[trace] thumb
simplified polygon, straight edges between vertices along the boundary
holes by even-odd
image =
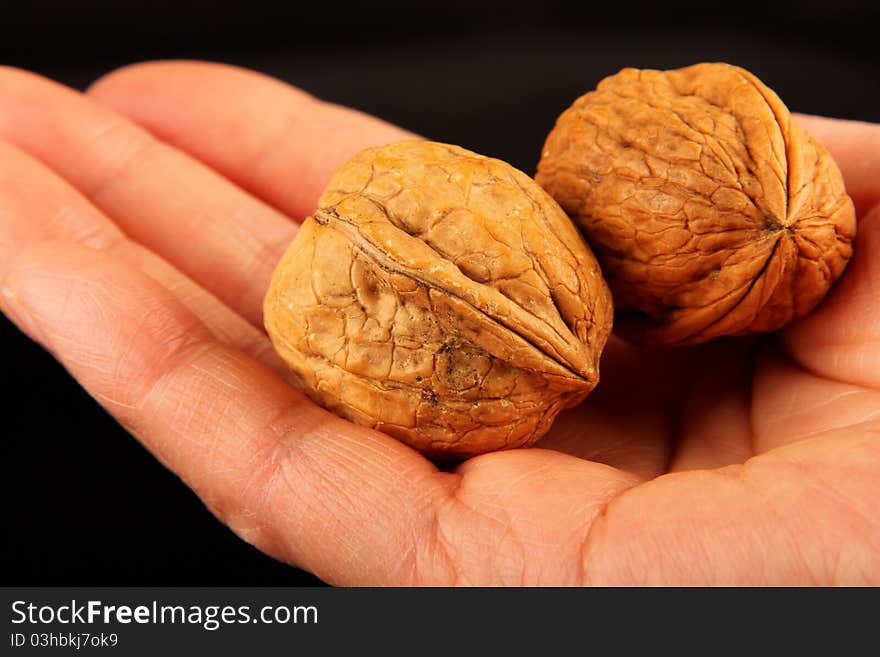
[[[817,309],[785,330],[782,335],[786,347],[796,362],[816,374],[842,382],[880,389],[880,205],[876,205],[860,222],[854,246],[854,256],[843,276],[827,298]]]

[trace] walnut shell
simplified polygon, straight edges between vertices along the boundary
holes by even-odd
[[[311,218],[307,218],[277,267],[264,303],[265,324],[274,346],[292,370],[296,383],[316,402],[354,422],[383,431],[435,458],[461,458],[493,450],[530,445],[545,433],[560,410],[580,402],[597,383],[599,358],[611,329],[611,297],[595,259],[580,234],[556,203],[529,177],[505,163],[454,146],[423,141],[407,141],[363,151],[334,175]]]
[[[839,170],[825,148],[794,121],[778,96],[745,69],[715,62],[669,71],[626,69],[602,81],[595,90],[577,99],[560,117],[547,139],[535,177],[582,229],[599,260],[614,297],[616,331],[631,341],[644,344],[675,345],[699,343],[717,336],[776,330],[816,306],[843,270],[851,255],[856,219]]]

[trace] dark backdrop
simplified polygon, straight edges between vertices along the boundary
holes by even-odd
[[[702,61],[728,61],[752,70],[782,97],[791,110],[880,122],[880,67],[876,53],[880,24],[876,2],[719,2],[714,6],[667,2],[654,5],[618,0],[569,6],[556,2],[537,2],[531,7],[495,2],[443,2],[424,7],[411,3],[323,3],[325,8],[250,2],[212,3],[151,2],[149,12],[92,2],[29,3],[26,9],[0,5],[0,63],[31,69],[80,89],[117,66],[146,59],[181,57],[218,60],[262,70],[323,97],[373,113],[433,139],[457,143],[533,172],[543,139],[558,113],[602,78],[626,66],[672,68]],[[0,317],[0,398],[2,405],[3,546],[0,579],[4,585],[103,585],[320,584],[316,578],[261,555],[217,522],[190,491],[131,438],[49,357]]]

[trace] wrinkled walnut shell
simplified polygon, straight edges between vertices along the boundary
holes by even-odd
[[[854,210],[838,169],[826,149],[795,122],[779,98],[747,70],[725,64],[701,64],[668,72],[627,69],[602,81],[595,91],[585,94],[560,116],[545,145],[535,178],[582,228],[600,263],[614,296],[616,332],[637,343],[668,345],[694,344],[719,336],[776,330],[816,306],[843,270],[850,256],[855,229]]]
[[[503,162],[448,145],[422,141],[409,141],[365,150],[338,171],[278,265],[264,304],[265,325],[276,349],[290,367],[299,386],[316,402],[357,423],[381,430],[434,457],[455,458],[531,444],[545,433],[560,410],[581,401],[598,381],[598,361],[610,331],[613,312],[609,292],[592,253],[563,211],[532,179]]]

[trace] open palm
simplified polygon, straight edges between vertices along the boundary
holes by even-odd
[[[444,472],[401,443],[328,414],[291,387],[261,327],[261,301],[275,264],[334,170],[362,147],[399,140],[406,132],[360,113],[325,104],[265,76],[224,66],[198,63],[155,63],[123,69],[103,79],[84,95],[20,70],[0,69],[0,275],[3,311],[62,362],[91,394],[164,463],[181,476],[226,524],[260,549],[338,584],[880,584],[880,182],[880,126],[801,117],[840,163],[860,220],[854,261],[822,307],[779,334],[716,342],[681,350],[645,351],[612,339],[602,362],[602,383],[583,405],[562,415],[538,448],[483,455]]]

